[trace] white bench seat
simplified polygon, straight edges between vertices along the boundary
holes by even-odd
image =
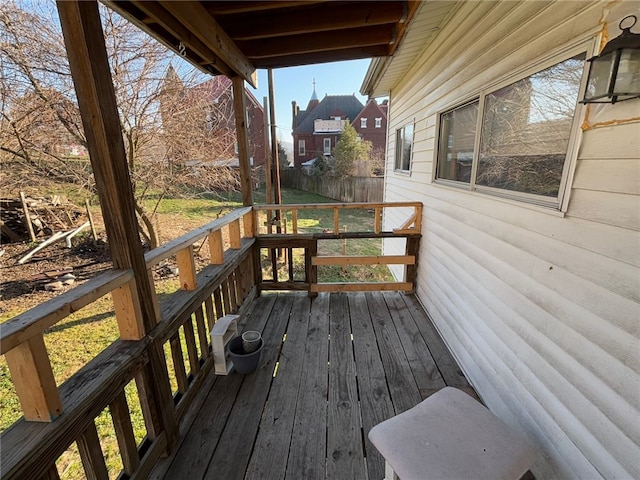
[[[508,479],[516,480],[526,473],[535,460],[536,452],[526,439],[507,425],[477,401],[465,393],[452,387],[445,387],[413,408],[375,426],[369,432],[369,438],[387,462],[387,480],[398,478],[404,480],[485,479],[489,480]]]

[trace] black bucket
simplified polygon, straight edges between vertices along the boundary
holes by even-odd
[[[242,337],[241,336],[237,336],[230,341],[228,345],[229,353],[236,371],[241,374],[248,374],[254,372],[258,367],[261,357],[261,353],[264,343],[262,339],[260,339],[260,345],[258,349],[251,353],[247,354],[244,353]]]

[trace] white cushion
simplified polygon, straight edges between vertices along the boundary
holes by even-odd
[[[536,452],[526,439],[503,422],[470,396],[452,387],[445,387],[416,406],[373,427],[369,433],[369,438],[402,480],[451,479],[485,479],[489,480],[508,479],[517,480],[528,470],[535,460]]]

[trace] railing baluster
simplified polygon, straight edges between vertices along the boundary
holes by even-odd
[[[85,472],[86,476],[88,480],[109,480],[109,476],[95,423],[92,421],[77,441],[78,448]]]
[[[241,249],[241,238],[240,221],[236,220],[229,224],[229,231],[230,249]]]
[[[184,395],[188,388],[188,381],[185,367],[179,331],[170,338],[170,346],[174,368],[175,375],[178,386],[178,393]]]
[[[144,328],[135,277],[128,282],[112,291],[111,294],[119,330],[121,340],[140,340],[144,335]]]
[[[253,211],[244,215],[243,218],[244,237],[247,238],[252,238],[255,236],[254,232],[253,215]]]
[[[298,232],[297,213],[297,209],[293,209],[291,210],[292,222],[292,226],[293,234],[297,234]]]
[[[193,325],[193,319],[189,318],[185,323],[183,327],[184,328],[185,340],[189,360],[190,368],[190,372],[193,377],[200,371],[199,357],[198,356]]]
[[[210,264],[218,265],[219,264],[223,264],[224,260],[224,255],[222,235],[222,230],[215,230],[208,235],[208,240],[210,252]]]
[[[196,323],[198,332],[198,337],[200,346],[201,356],[202,359],[206,359],[209,355],[209,350],[207,336],[207,332],[208,330],[205,324],[204,312],[202,306],[201,306],[195,310]],[[209,297],[205,302],[205,306],[208,300],[211,305],[211,298]]]
[[[381,231],[382,213],[382,209],[381,207],[377,207],[376,206],[374,216],[375,214],[374,221],[374,233],[378,235]]]
[[[226,314],[232,312],[225,312],[223,307],[222,292],[222,284],[214,291],[213,295],[215,304],[216,316],[216,320],[222,317]]]
[[[207,327],[208,325],[207,331],[210,331],[214,324],[215,324],[216,318],[213,301],[213,296],[208,296],[205,300],[205,308],[207,320]]]
[[[17,394],[26,420],[45,422],[50,422],[62,413],[62,406],[60,398],[42,333],[32,337],[6,353],[6,359]]]
[[[137,448],[128,405],[124,391],[121,391],[110,404],[109,408],[113,422],[125,474],[132,475],[138,466],[140,462],[139,454]]]
[[[176,253],[176,259],[178,267],[181,286],[182,290],[195,290],[197,286],[196,270],[194,258],[194,250],[192,244]]]
[[[224,311],[226,315],[233,313],[232,303],[230,297],[230,290],[229,279],[226,279],[222,284],[222,297],[224,305]]]
[[[333,232],[336,234],[338,234],[340,230],[339,227],[339,209],[338,207],[334,207],[333,209],[334,219],[334,227]]]

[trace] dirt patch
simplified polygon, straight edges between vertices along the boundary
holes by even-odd
[[[38,252],[28,261],[22,265],[17,263],[20,258],[34,248],[33,244],[4,244],[0,249],[5,252],[0,258],[0,316],[12,316],[46,301],[84,282],[111,267],[111,261],[108,249],[104,243],[93,244],[93,240],[88,237],[74,243],[71,249],[66,248],[64,241],[55,243]],[[46,282],[36,279],[46,272],[56,272],[65,269],[71,269],[76,281],[70,285],[64,285],[60,291],[47,291],[43,288]]]

